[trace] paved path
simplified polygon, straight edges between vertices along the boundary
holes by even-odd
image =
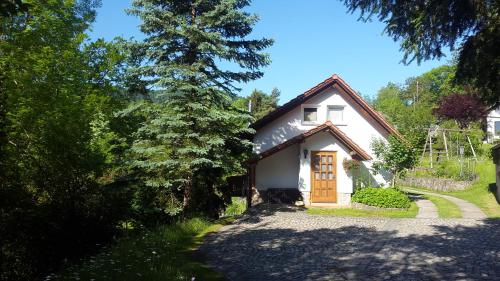
[[[416,199],[415,202],[419,209],[416,218],[438,218],[438,212],[437,208],[434,204],[434,203],[429,200],[425,199]]]
[[[264,205],[251,210],[250,214],[230,225],[225,226],[216,233],[208,235],[200,250],[210,265],[225,274],[228,280],[406,280],[500,280],[500,220],[452,219],[400,219],[378,218],[344,218],[340,217],[308,215],[301,209],[289,207],[271,207]]]
[[[404,190],[414,193],[425,194],[443,198],[448,200],[452,202],[458,206],[462,214],[462,218],[477,219],[484,219],[487,217],[483,211],[475,205],[471,203],[461,199],[451,196],[439,194],[431,192],[416,190],[409,188],[405,188]]]

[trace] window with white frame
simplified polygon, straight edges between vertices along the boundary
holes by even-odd
[[[318,108],[316,107],[304,107],[303,110],[303,121],[307,123],[308,122],[312,123],[317,122],[318,118]]]
[[[332,123],[337,124],[344,124],[344,106],[328,106],[327,119],[331,121]]]

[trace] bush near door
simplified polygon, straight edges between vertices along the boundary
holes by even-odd
[[[380,188],[368,187],[366,188],[358,189],[352,197],[352,201],[372,206],[380,207],[385,208],[409,208],[411,203],[410,200],[406,194],[394,188]]]

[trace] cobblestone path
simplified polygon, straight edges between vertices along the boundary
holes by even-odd
[[[500,220],[450,219],[400,219],[378,218],[349,218],[309,215],[297,208],[261,205],[233,224],[225,226],[218,232],[208,235],[200,250],[209,264],[217,270],[224,273],[228,280],[431,280],[500,280]]]

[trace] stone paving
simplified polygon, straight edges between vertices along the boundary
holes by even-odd
[[[418,195],[416,196],[412,195],[413,198],[418,208],[418,213],[415,218],[437,218],[439,217],[438,213],[438,209],[432,201],[425,199],[422,198],[422,195]]]
[[[400,219],[378,218],[347,218],[328,216],[307,215],[302,209],[290,207],[262,205],[252,209],[250,213],[230,225],[224,226],[219,232],[208,235],[200,250],[210,266],[225,274],[228,280],[430,280],[500,280],[500,220],[450,219]]]

